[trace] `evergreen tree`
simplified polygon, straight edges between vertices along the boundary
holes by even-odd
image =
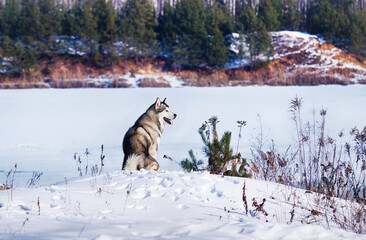
[[[17,31],[18,36],[20,36],[28,42],[30,42],[35,39],[37,40],[41,40],[42,35],[41,20],[41,15],[40,10],[37,3],[33,0],[22,0],[22,6],[20,14],[17,25],[18,26]]]
[[[12,57],[14,54],[15,49],[14,48],[14,44],[12,40],[7,36],[4,36],[4,38],[1,43],[2,55],[4,57]]]
[[[2,4],[0,4],[0,35],[4,35],[4,28],[3,30],[4,22],[3,24],[4,18],[4,5]]]
[[[251,68],[254,69],[260,67],[264,64],[268,63],[270,58],[273,54],[273,48],[271,40],[269,35],[264,24],[261,19],[257,17],[254,11],[251,7],[246,7],[242,6],[242,7],[238,9],[238,16],[236,24],[236,29],[245,33],[243,34],[245,43],[249,45],[249,52]]]
[[[242,8],[240,13],[239,16],[241,18],[237,19],[239,20],[238,24],[243,30],[244,33],[252,32],[256,31],[257,26],[258,24],[258,20],[254,10],[250,7],[245,7],[244,5],[244,9]]]
[[[53,35],[57,35],[61,33],[60,29],[61,15],[56,4],[55,0],[38,0],[38,3],[40,11],[40,12],[41,33],[42,37],[48,38]]]
[[[175,21],[176,23],[174,11],[169,2],[167,2],[164,6],[163,10],[159,15],[158,19],[157,33],[157,37],[160,42],[162,45],[163,50],[172,51],[173,48],[176,42],[176,32]]]
[[[30,75],[32,71],[37,69],[37,58],[36,54],[33,49],[29,48],[25,48],[23,51],[21,62],[22,66],[22,73],[26,76]]]
[[[76,8],[72,8],[65,12],[63,17],[61,23],[62,34],[65,35],[70,36],[74,36],[81,32],[82,32],[80,27],[77,22],[77,15],[78,10]]]
[[[228,48],[226,44],[230,44],[225,42],[225,37],[223,36],[229,35],[232,31],[230,16],[224,3],[219,1],[213,1],[212,6],[206,7],[206,27],[208,35],[208,42],[206,54],[205,58],[209,66],[216,68],[221,67],[228,62]]]
[[[205,57],[208,41],[208,35],[205,28],[206,19],[205,12],[204,4],[202,0],[183,0],[177,3],[175,11],[176,15],[177,33],[177,39],[178,43],[174,50],[174,59],[179,63],[186,66],[190,67],[194,67],[198,66],[206,61]]]
[[[155,29],[157,26],[157,24],[154,12],[154,8],[148,0],[127,0],[124,5],[122,9],[121,20],[121,34],[126,42],[130,45],[129,46],[134,48],[133,55],[138,56],[148,54],[148,55],[153,53],[152,51],[156,43],[156,34]]]
[[[282,14],[279,14],[279,24],[280,24],[279,28],[282,30],[290,30],[294,31],[299,30],[303,28],[304,21],[302,13],[298,10],[296,1],[294,0],[289,0],[285,1],[278,1],[276,5],[278,9],[276,11]]]
[[[93,15],[96,21],[97,27],[97,31],[99,34],[99,41],[102,43],[110,43],[113,41],[116,36],[117,31],[116,20],[116,16],[115,11],[110,1],[100,0],[95,0],[95,3],[93,7]]]
[[[249,45],[251,61],[251,67],[252,69],[256,69],[264,65],[269,63],[270,58],[273,54],[273,48],[271,40],[269,35],[263,23],[260,19],[258,19],[253,27],[252,31],[246,33],[247,38],[247,42]],[[261,57],[265,57],[262,60]]]
[[[11,60],[12,68],[15,74],[19,74],[19,76],[14,75],[16,76],[14,77],[24,76],[22,68],[23,68],[22,63],[23,58],[24,54],[24,47],[22,43],[18,40],[15,44],[15,46],[12,54],[13,60],[12,62]]]
[[[246,7],[245,4],[238,0],[236,1],[236,5],[234,17],[234,22],[233,26],[234,32],[241,34],[243,34],[245,30],[245,26],[244,28],[245,22],[245,11]]]
[[[278,19],[279,15],[276,9],[272,3],[272,0],[262,0],[259,5],[258,14],[258,16],[262,21],[265,25],[267,30],[270,31],[275,31],[278,29],[279,25],[279,21]]]
[[[348,24],[341,27],[344,29],[342,36],[342,37],[346,39],[348,47],[352,52],[356,52],[358,53],[365,54],[366,53],[366,49],[363,49],[365,43],[366,37],[365,39],[366,29],[366,18],[365,11],[359,11],[357,12],[352,12],[348,13]]]
[[[232,22],[232,18],[225,3],[221,0],[213,0],[210,6],[209,4],[206,8],[206,21],[207,27],[206,25],[207,32],[212,33],[215,26],[218,26],[219,30],[222,32],[223,36],[226,36],[232,33],[233,29]]]
[[[208,40],[208,45],[206,58],[209,66],[211,66],[215,68],[220,67],[221,67],[226,63],[228,62],[228,49],[226,45],[225,44],[225,40],[222,33],[217,25],[215,25],[213,30],[212,31]]]
[[[96,20],[93,15],[92,8],[92,6],[87,2],[85,2],[82,7],[79,19],[79,23],[83,31],[80,32],[80,36],[88,40],[89,41],[93,39],[97,39],[97,24]]]
[[[326,40],[333,40],[337,31],[338,31],[338,26],[336,25],[337,21],[337,12],[330,2],[327,0],[322,0],[314,3],[309,12],[309,21],[308,28],[311,33],[317,34],[322,33]]]
[[[6,2],[4,10],[3,9],[2,26],[3,34],[8,36],[12,38],[14,40],[17,35],[17,30],[16,32],[17,27],[17,23],[20,13],[20,5],[19,0],[8,0]]]

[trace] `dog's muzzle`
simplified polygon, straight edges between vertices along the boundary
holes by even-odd
[[[173,123],[173,120],[165,117],[164,118],[163,117],[164,121],[170,125],[174,124]],[[174,120],[177,116],[177,113],[176,115],[175,113],[173,118]]]

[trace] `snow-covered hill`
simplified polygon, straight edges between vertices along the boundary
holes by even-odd
[[[289,74],[300,75],[298,73],[309,74],[315,77],[334,78],[338,78],[340,82],[349,83],[365,83],[366,79],[366,64],[359,61],[351,55],[331,44],[325,42],[317,36],[305,33],[286,31],[270,32],[270,34],[274,45],[275,54],[274,59],[282,62],[285,66],[285,71]]]
[[[172,172],[168,171],[154,172],[142,171],[140,172],[118,172],[74,179],[34,189],[21,188],[14,190],[12,200],[10,191],[0,191],[0,239],[96,239],[100,240],[121,239],[288,239],[355,239],[364,239],[365,235],[359,235],[341,230],[331,221],[333,209],[327,208],[319,202],[320,197],[312,193],[271,183],[248,179],[211,175],[207,172],[197,173]],[[244,181],[249,213],[246,216],[243,200],[243,189]],[[255,202],[259,205],[264,202],[262,208],[255,207]],[[329,222],[324,218],[328,214]]]
[[[231,74],[229,84],[239,85],[258,84],[281,85],[300,85],[339,84],[366,83],[366,64],[357,59],[352,55],[333,45],[326,42],[319,37],[311,34],[293,31],[280,31],[276,32],[270,32],[270,35],[274,49],[274,54],[269,65],[258,70],[249,72],[240,70],[240,67],[250,66],[249,46],[241,44],[239,34],[233,34],[233,42],[229,49],[238,55],[239,48],[243,47],[244,56],[227,64],[227,68],[235,72]],[[260,54],[257,58],[263,61],[268,58]]]

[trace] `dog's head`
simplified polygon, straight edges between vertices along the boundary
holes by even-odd
[[[167,124],[171,125],[173,124],[173,120],[176,118],[177,114],[176,114],[171,111],[170,111],[169,107],[166,103],[166,98],[161,102],[159,98],[157,98],[155,104],[154,103],[154,108],[158,116],[159,121],[164,124],[168,123]]]

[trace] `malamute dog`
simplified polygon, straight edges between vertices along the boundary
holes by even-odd
[[[123,160],[122,170],[139,170],[143,168],[150,171],[152,169],[157,171],[159,169],[159,165],[156,159],[161,136],[165,124],[173,125],[173,120],[178,115],[170,111],[169,107],[165,102],[166,98],[161,102],[158,97],[153,105],[149,107],[146,112],[139,117],[135,123],[126,133],[123,140],[124,162]]]

